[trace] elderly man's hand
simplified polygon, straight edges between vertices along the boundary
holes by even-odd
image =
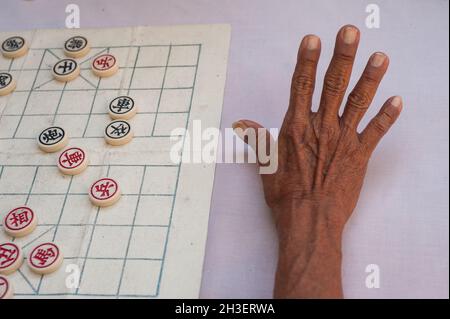
[[[357,203],[369,159],[374,148],[398,117],[402,108],[402,99],[397,96],[389,98],[378,113],[361,133],[357,132],[358,125],[370,105],[379,84],[388,67],[389,59],[385,54],[378,52],[371,56],[363,73],[347,99],[343,115],[339,117],[339,110],[348,85],[360,37],[359,30],[353,26],[344,26],[337,35],[333,58],[326,73],[319,107],[317,113],[311,110],[317,65],[321,49],[320,38],[310,34],[302,40],[292,81],[290,103],[278,139],[278,168],[275,173],[262,176],[266,201],[273,210],[280,241],[279,260],[275,286],[275,297],[338,297],[342,297],[341,274],[341,237],[344,226]],[[261,125],[249,120],[241,120],[233,124],[234,129],[261,129]]]

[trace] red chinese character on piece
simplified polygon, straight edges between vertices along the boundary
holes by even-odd
[[[94,65],[97,69],[104,70],[111,68],[115,63],[115,59],[113,56],[109,55],[102,55],[95,59],[94,64]]]
[[[64,152],[63,156],[62,163],[64,163],[71,167],[74,165],[79,163],[83,161],[84,157],[84,154],[77,150],[76,150],[72,153],[71,154],[69,149],[68,151]]]
[[[21,237],[26,235],[33,231],[37,224],[36,217],[32,209],[24,206],[15,208],[6,215],[4,219],[4,229],[7,234],[13,237]]]
[[[37,249],[35,254],[33,255],[33,259],[37,260],[41,266],[51,263],[49,262],[49,258],[51,262],[57,255],[53,249],[53,247],[49,247],[47,248],[41,248]]]
[[[0,268],[5,268],[11,265],[17,259],[18,255],[18,249],[16,248],[14,244],[2,244],[4,245],[0,245]]]
[[[30,220],[28,215],[29,211],[25,210],[24,210],[20,212],[14,212],[16,211],[11,212],[11,213],[8,219],[11,223],[13,226],[18,227],[22,226],[24,224],[28,224]]]
[[[95,185],[95,189],[98,194],[99,192],[99,197],[110,197],[110,188],[114,188],[114,184],[110,183],[110,181],[106,181],[103,183],[98,184],[100,185]]]
[[[100,200],[104,200],[108,199],[112,197],[116,194],[118,190],[118,186],[116,182],[112,179],[108,178],[103,178],[94,183],[91,188],[91,195],[96,199]]]

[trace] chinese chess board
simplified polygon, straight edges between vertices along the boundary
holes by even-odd
[[[169,139],[174,128],[191,128],[192,120],[201,120],[202,127],[219,127],[223,98],[230,33],[228,25],[205,25],[201,26],[145,27],[110,29],[47,30],[0,33],[0,41],[14,35],[23,36],[31,48],[25,56],[15,59],[0,58],[0,72],[12,73],[18,83],[14,93],[0,97],[0,215],[2,219],[14,207],[31,206],[38,218],[38,226],[29,236],[13,239],[0,230],[0,242],[13,242],[22,247],[26,257],[31,249],[42,242],[56,242],[64,255],[63,266],[53,274],[38,275],[30,271],[25,262],[20,269],[8,277],[14,286],[15,297],[76,298],[197,298],[199,293],[215,164],[174,163],[169,156],[174,142]],[[63,176],[56,167],[57,153],[43,153],[37,146],[38,133],[48,126],[62,126],[70,138],[69,147],[81,147],[89,153],[90,165],[85,172],[76,176]],[[106,144],[102,133],[110,120],[107,108],[109,102],[120,95],[132,96],[139,110],[131,121],[135,135],[131,143],[117,147]],[[54,80],[51,70],[58,61],[65,58],[62,48],[67,38],[81,34],[90,41],[91,49],[88,55],[77,60],[82,71],[75,80],[65,83]],[[92,182],[103,177],[114,178],[120,184],[122,195],[121,200],[111,207],[99,208],[92,205],[88,197],[88,188]],[[96,77],[91,71],[90,60],[105,52],[117,57],[119,69],[115,75],[107,78]],[[78,272],[80,285],[70,285]]]

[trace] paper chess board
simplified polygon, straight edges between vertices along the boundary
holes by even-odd
[[[43,276],[32,273],[25,264],[9,277],[15,289],[16,297],[64,297],[161,298],[198,298],[215,164],[200,164],[174,163],[170,157],[172,130],[179,127],[190,129],[193,120],[201,120],[202,127],[219,127],[223,98],[230,31],[226,25],[206,25],[202,26],[150,27],[81,30],[40,30],[0,34],[1,41],[12,35],[23,36],[31,46],[28,54],[18,59],[0,58],[0,72],[10,72],[17,81],[17,89],[11,94],[0,98],[0,217],[5,216],[12,208],[25,205],[33,208],[38,218],[38,225],[33,233],[23,238],[13,239],[0,230],[0,242],[13,241],[22,247],[26,256],[32,247],[42,242],[53,241],[59,245],[64,256],[63,266],[55,273]],[[86,171],[76,176],[64,176],[56,169],[57,154],[46,154],[38,149],[36,139],[42,129],[54,125],[63,127],[70,138],[69,147],[83,147],[89,154],[91,164]],[[110,101],[121,95],[132,96],[138,108],[138,114],[130,121],[135,133],[133,141],[125,146],[115,147],[106,144],[103,135],[105,127],[110,121],[107,108]],[[54,80],[51,71],[54,64],[64,57],[62,47],[66,39],[75,35],[86,36],[92,47],[88,55],[77,60],[82,71],[74,81],[63,83]],[[111,177],[119,182],[123,195],[119,202],[112,207],[100,208],[92,206],[87,195],[90,183],[102,177]],[[114,54],[119,63],[119,71],[113,77],[99,78],[91,72],[90,60],[102,53]],[[74,273],[79,275],[79,286],[70,286]]]

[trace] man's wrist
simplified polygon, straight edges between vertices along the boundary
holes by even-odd
[[[346,220],[347,213],[346,208],[329,198],[324,197],[311,199],[292,196],[291,198],[286,198],[282,201],[278,202],[276,206],[272,208],[274,214],[277,231],[279,235],[280,245],[289,245],[291,242],[297,245],[303,243],[307,244],[314,240],[327,241],[328,239],[331,243],[339,244],[335,249],[340,249],[340,241]]]
[[[275,287],[275,297],[296,298],[306,297],[329,298],[337,298],[342,297],[341,277],[341,244],[342,232],[345,222],[343,208],[330,199],[316,200],[300,198],[290,198],[273,209],[274,211],[279,239],[279,256]]]

